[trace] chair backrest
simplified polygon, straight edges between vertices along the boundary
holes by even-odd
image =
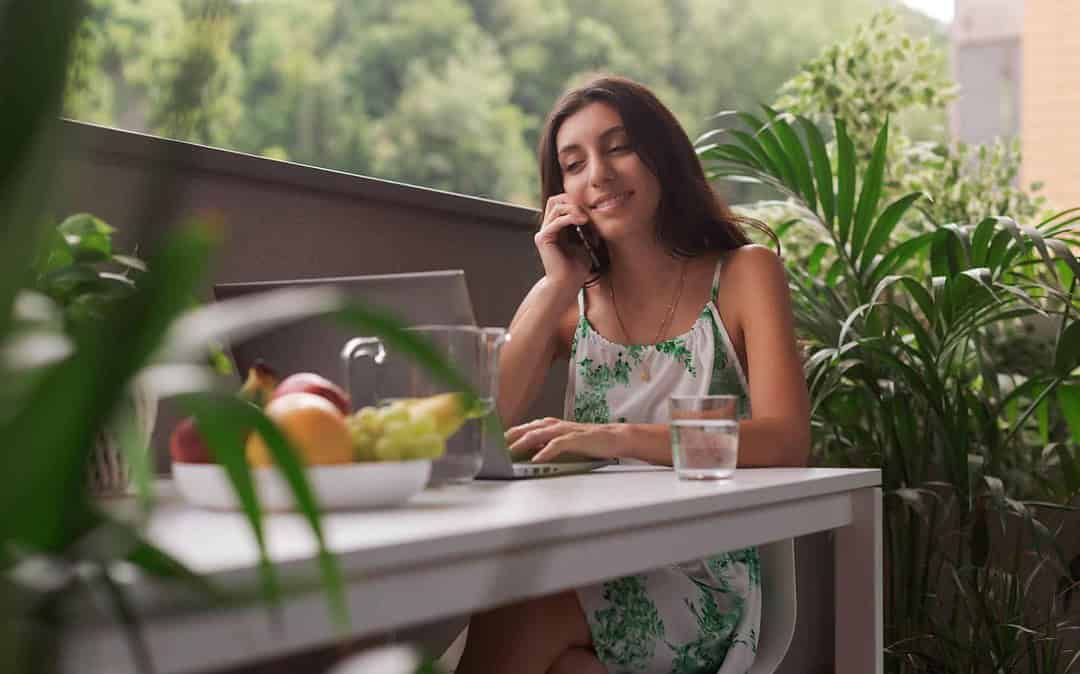
[[[761,567],[762,591],[762,612],[757,654],[748,674],[773,674],[784,659],[793,638],[797,609],[796,576],[794,539],[786,539],[758,547]]]

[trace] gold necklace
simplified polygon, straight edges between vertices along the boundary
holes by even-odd
[[[641,365],[641,379],[646,382],[651,381],[650,366],[651,357],[660,338],[668,329],[681,296],[685,280],[686,264],[684,259],[682,266],[678,285],[665,317],[652,341],[653,350],[646,352]],[[616,317],[623,334],[624,341],[628,344],[632,342],[618,308],[613,285],[609,277],[609,290]]]

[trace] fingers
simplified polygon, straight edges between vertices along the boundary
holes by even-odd
[[[510,451],[513,456],[520,456],[530,451],[543,447],[556,438],[573,430],[576,425],[554,419],[554,423],[541,423],[518,434],[515,439],[510,445]]]
[[[578,451],[582,450],[581,443],[589,432],[581,430],[577,430],[560,436],[550,441],[538,452],[531,458],[531,462],[536,463],[548,462],[553,460],[563,453],[572,450]]]
[[[504,435],[505,439],[508,444],[514,443],[526,433],[535,429],[556,424],[562,420],[551,417],[546,417],[513,427],[506,431]]]
[[[589,220],[588,215],[582,207],[568,199],[565,194],[551,196],[546,206],[541,232],[549,230],[552,234],[572,224],[583,224]]]

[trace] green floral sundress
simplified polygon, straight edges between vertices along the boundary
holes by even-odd
[[[577,593],[589,624],[596,652],[611,674],[745,674],[756,656],[761,608],[760,564],[756,548],[747,548],[577,589]],[[655,345],[623,345],[608,340],[595,331],[587,319],[584,292],[579,294],[580,319],[571,345],[570,371],[565,402],[565,417],[581,423],[668,423],[668,398],[673,395],[730,394],[740,395],[744,417],[751,412],[745,376],[715,305],[721,261],[714,274],[711,297],[690,331]]]

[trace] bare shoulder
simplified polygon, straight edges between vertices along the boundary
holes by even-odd
[[[723,276],[720,286],[723,303],[728,308],[731,315],[741,323],[745,320],[771,313],[761,309],[769,307],[779,311],[790,312],[790,301],[787,276],[782,260],[771,248],[758,245],[746,245],[728,253],[722,271]]]
[[[781,258],[770,248],[756,244],[749,244],[736,249],[728,253],[723,267],[733,282],[740,284],[744,281],[751,282],[755,280],[763,282],[781,280],[786,282],[786,273]]]

